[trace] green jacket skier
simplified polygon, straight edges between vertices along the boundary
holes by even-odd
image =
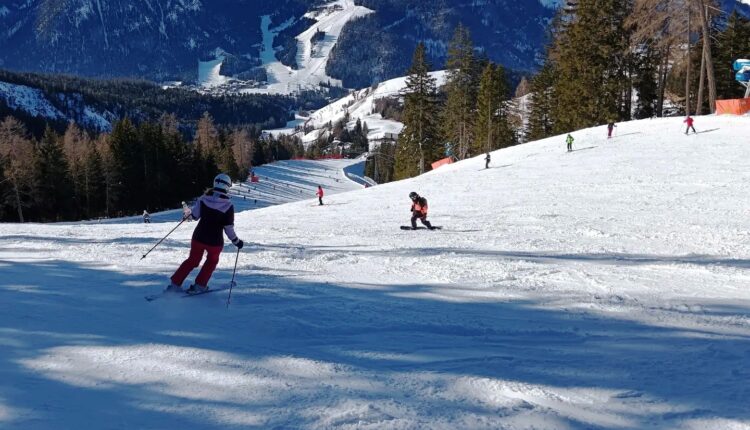
[[[568,134],[567,138],[566,139],[567,147],[567,151],[570,152],[572,151],[572,145],[574,141],[574,139],[571,134]]]

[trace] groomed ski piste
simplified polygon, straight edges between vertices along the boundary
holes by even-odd
[[[308,116],[302,116],[298,114],[294,120],[288,122],[285,128],[267,130],[263,131],[273,136],[286,135],[298,136],[305,145],[313,144],[325,131],[329,124],[336,124],[348,116],[347,128],[351,130],[355,128],[357,120],[368,126],[368,140],[374,141],[400,134],[403,128],[403,123],[391,119],[383,118],[381,114],[376,112],[376,102],[380,99],[399,97],[406,89],[407,77],[400,77],[380,83],[375,86],[352,92],[348,95],[314,112]],[[429,73],[434,78],[438,87],[444,85],[446,77],[446,71],[437,71]],[[305,133],[295,128],[304,125],[314,129]]]
[[[565,153],[565,135],[493,152],[491,168],[485,171],[483,157],[455,163],[414,179],[333,195],[322,208],[308,200],[238,213],[235,228],[246,244],[240,254],[229,308],[225,291],[184,299],[145,302],[143,295],[157,293],[187,254],[192,228],[180,228],[142,262],[139,257],[174,226],[173,222],[105,224],[0,224],[0,427],[4,429],[116,428],[257,429],[750,429],[750,421],[750,161],[750,117],[696,117],[697,135],[685,136],[681,117],[620,123],[613,139],[607,140],[605,126],[574,132],[574,153]],[[409,191],[417,191],[430,200],[430,218],[442,231],[400,231],[409,219]],[[237,252],[228,243],[211,285],[229,282]]]
[[[287,20],[271,30],[269,17],[263,16],[261,23],[261,31],[263,35],[262,49],[260,55],[268,76],[268,84],[260,88],[242,89],[242,93],[283,94],[289,94],[312,89],[319,89],[321,84],[341,86],[341,81],[327,75],[325,70],[330,54],[338,39],[345,25],[350,21],[372,13],[372,10],[355,4],[354,0],[334,0],[318,7],[316,11],[308,12],[305,17],[315,20],[315,24],[296,36],[297,43],[296,70],[276,60],[273,43],[275,35],[293,22]],[[322,40],[316,42],[312,39],[319,31],[325,33]]]

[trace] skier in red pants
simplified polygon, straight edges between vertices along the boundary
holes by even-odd
[[[192,236],[190,253],[188,257],[171,277],[171,284],[167,287],[167,291],[182,292],[182,284],[191,271],[199,265],[204,253],[207,253],[207,257],[194,283],[186,291],[191,294],[208,291],[208,282],[219,261],[220,254],[224,244],[222,230],[238,249],[242,249],[244,243],[237,236],[234,230],[234,207],[227,194],[231,184],[231,180],[228,175],[222,173],[215,177],[213,187],[197,200],[192,209],[191,217],[199,221]]]
[[[321,186],[319,184],[316,194],[319,200],[319,205],[323,205],[323,203],[322,199],[324,195],[324,192]]]

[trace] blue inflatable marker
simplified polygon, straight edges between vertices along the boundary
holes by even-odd
[[[739,72],[741,70],[745,67],[750,67],[750,59],[737,59],[733,64],[733,68],[735,72]]]

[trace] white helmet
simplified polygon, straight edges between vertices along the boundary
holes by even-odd
[[[215,190],[222,192],[225,194],[228,193],[229,188],[232,186],[231,178],[226,174],[220,172],[214,179],[213,185]]]

